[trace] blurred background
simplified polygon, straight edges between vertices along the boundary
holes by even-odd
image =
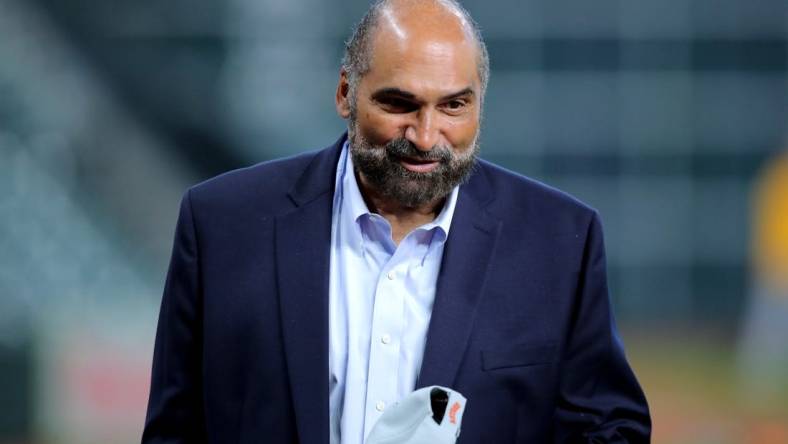
[[[0,0],[0,443],[138,443],[147,399],[155,327],[180,196],[188,186],[227,170],[327,145],[341,134],[346,123],[335,115],[333,99],[343,41],[368,5],[360,0]],[[482,134],[483,157],[572,193],[600,210],[605,226],[612,296],[627,350],[652,406],[655,443],[788,443],[788,9],[784,0],[664,0],[660,1],[470,0],[463,1],[482,27],[491,54],[492,70]]]

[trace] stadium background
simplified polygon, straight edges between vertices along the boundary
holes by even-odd
[[[327,145],[341,133],[345,123],[335,115],[333,98],[343,41],[367,6],[361,0],[0,0],[0,443],[122,443],[138,441],[144,416],[155,324],[180,196],[189,185],[236,167]],[[600,210],[605,227],[612,296],[624,340],[651,403],[655,443],[788,443],[788,215],[788,8],[783,0],[664,0],[660,1],[468,0],[463,2],[483,28],[491,56],[492,72],[482,133],[483,157],[572,193]]]

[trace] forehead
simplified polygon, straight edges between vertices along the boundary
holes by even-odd
[[[381,24],[371,43],[370,69],[364,77],[365,83],[383,86],[393,86],[409,90],[425,89],[436,92],[449,92],[469,87],[478,91],[480,81],[478,75],[478,47],[473,38],[469,38],[466,32],[448,27],[434,21],[424,21],[415,26],[402,22]]]

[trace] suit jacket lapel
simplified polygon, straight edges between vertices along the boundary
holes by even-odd
[[[328,416],[328,299],[331,220],[336,165],[345,136],[332,147],[317,154],[289,195],[296,207],[293,211],[276,217],[276,249],[279,298],[284,346],[289,375],[299,441],[311,443],[328,442],[329,435]]]
[[[455,212],[444,252],[441,269],[438,278],[435,299],[418,383],[418,387],[437,385],[452,387],[471,332],[477,307],[479,303],[488,271],[489,264],[500,230],[500,221],[485,210],[485,204],[493,197],[484,170],[480,168],[467,184],[461,187]]]

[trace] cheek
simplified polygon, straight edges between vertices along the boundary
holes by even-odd
[[[359,118],[359,126],[363,132],[366,139],[370,142],[376,144],[384,144],[395,138],[402,137],[404,133],[405,124],[403,119],[390,115],[386,115],[372,111],[365,111]]]
[[[479,128],[478,119],[474,117],[467,120],[449,122],[446,127],[446,134],[449,141],[454,147],[467,147],[473,140],[476,136]]]

